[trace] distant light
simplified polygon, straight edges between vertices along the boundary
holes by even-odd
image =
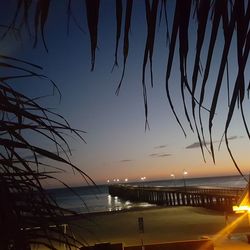
[[[175,175],[173,174],[169,175],[172,177],[175,177]]]
[[[107,183],[111,182],[109,181],[111,180],[107,180]]]
[[[246,205],[245,206],[239,205],[241,206],[233,206],[233,211],[237,213],[243,213],[247,212],[250,213],[250,207]]]
[[[145,176],[140,178],[142,179],[141,180],[143,181],[147,178]]]
[[[187,175],[189,173],[185,170],[184,169],[183,175]]]
[[[114,182],[116,182],[116,179],[113,179]]]
[[[112,199],[111,195],[108,195],[108,205],[111,206],[111,203]]]
[[[119,182],[121,180],[118,179],[115,181]]]
[[[127,180],[129,179],[125,178],[125,182],[129,181]]]

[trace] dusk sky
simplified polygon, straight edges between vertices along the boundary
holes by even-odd
[[[180,94],[178,48],[173,66],[170,87],[175,108],[182,121],[187,133],[185,138],[170,109],[165,90],[165,79],[168,50],[166,46],[166,28],[164,24],[157,28],[153,66],[154,70],[154,87],[150,88],[150,76],[147,70],[147,77],[150,130],[144,131],[145,120],[141,80],[142,76],[142,65],[146,33],[146,27],[144,7],[144,1],[135,1],[130,38],[130,47],[124,80],[119,95],[115,95],[122,71],[122,53],[119,57],[119,66],[111,72],[114,61],[115,39],[115,13],[113,2],[107,1],[101,3],[99,35],[95,69],[91,73],[90,43],[88,34],[84,7],[81,1],[76,1],[74,12],[77,20],[86,32],[81,32],[72,21],[69,36],[67,36],[67,23],[66,6],[60,1],[52,1],[50,13],[45,33],[49,53],[46,53],[40,38],[36,49],[32,47],[32,43],[29,38],[24,36],[22,41],[16,41],[12,37],[2,42],[1,53],[29,61],[42,66],[46,75],[56,83],[62,94],[62,99],[59,104],[59,95],[42,99],[40,103],[51,108],[65,117],[74,128],[82,129],[88,133],[82,135],[88,144],[76,139],[68,138],[72,151],[71,161],[93,178],[94,182],[101,183],[118,178],[122,181],[126,178],[132,181],[139,180],[142,176],[146,176],[147,180],[166,179],[171,179],[170,175],[175,174],[176,178],[182,178],[184,168],[188,173],[188,178],[204,176],[231,175],[238,174],[229,156],[224,143],[218,151],[219,142],[223,134],[227,109],[226,81],[223,89],[214,122],[213,134],[216,158],[216,165],[213,164],[211,156],[206,152],[206,164],[203,159],[196,134],[191,131],[185,118]],[[230,143],[236,159],[244,174],[249,174],[249,142],[243,126],[240,114],[236,114],[229,129]],[[44,80],[30,80],[19,81],[14,84],[17,89],[33,97],[52,93],[52,85]],[[80,176],[76,175],[69,169],[66,175],[61,173],[62,178],[72,185],[81,185],[85,184]],[[192,53],[195,49],[192,42],[196,29],[190,29],[190,55],[188,63],[193,67]],[[233,84],[236,69],[232,59],[229,63],[230,76]],[[213,83],[213,71],[216,71],[218,62],[215,56],[209,81]],[[206,138],[209,142],[206,110],[203,111]],[[211,102],[211,92],[208,87],[204,105]],[[0,17],[7,24],[11,21],[12,15],[6,13],[6,17]],[[169,5],[168,13],[171,28],[172,13]],[[221,52],[218,42],[215,55]],[[250,114],[246,112],[246,119],[250,118]],[[122,51],[122,41],[118,50]],[[234,50],[231,57],[234,58]]]

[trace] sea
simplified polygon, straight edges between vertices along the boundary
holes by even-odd
[[[112,197],[108,192],[108,185],[99,185],[95,186],[87,186],[73,187],[72,190],[65,188],[61,188],[51,189],[47,190],[49,194],[56,200],[57,204],[64,208],[80,213],[88,213],[107,212],[143,208],[155,206],[158,205],[151,204],[144,202],[134,202],[123,200],[118,197]],[[188,178],[185,178],[186,186],[201,186],[224,187],[246,187],[247,183],[242,176],[220,176],[218,177]],[[170,180],[164,180],[150,181],[129,183],[127,184],[136,185],[166,187],[174,186],[179,187],[184,185],[184,179],[172,179]]]

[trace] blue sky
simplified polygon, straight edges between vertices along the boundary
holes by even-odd
[[[62,94],[62,99],[60,103],[58,96],[41,100],[43,104],[53,108],[67,119],[73,127],[81,129],[87,132],[84,136],[88,144],[69,138],[73,154],[71,161],[88,174],[98,183],[105,183],[107,179],[113,180],[114,178],[134,180],[139,180],[141,176],[146,176],[148,180],[159,179],[171,179],[170,174],[174,173],[177,178],[181,178],[184,169],[188,171],[188,177],[224,175],[238,174],[223,144],[219,152],[217,148],[219,143],[215,142],[217,164],[213,164],[210,155],[206,154],[206,164],[203,160],[199,147],[187,147],[194,144],[198,141],[196,135],[191,132],[185,119],[180,97],[178,55],[174,61],[170,87],[173,94],[174,105],[188,133],[187,139],[184,137],[170,109],[165,92],[165,74],[168,51],[166,47],[166,28],[162,25],[157,30],[157,40],[155,44],[154,65],[154,72],[155,86],[151,90],[148,71],[147,76],[150,130],[144,131],[144,125],[145,121],[141,81],[143,53],[146,27],[144,13],[144,1],[135,1],[134,16],[132,20],[132,29],[130,35],[130,50],[124,80],[119,96],[114,95],[121,76],[122,68],[122,56],[119,57],[119,66],[111,73],[114,60],[115,38],[115,16],[111,1],[102,2],[96,63],[94,72],[90,72],[90,45],[84,13],[84,8],[79,0],[74,10],[76,17],[87,32],[82,33],[72,23],[69,37],[66,33],[66,17],[64,4],[53,3],[45,35],[50,53],[46,53],[40,39],[37,48],[33,49],[31,40],[24,36],[22,42],[10,39],[1,46],[1,53],[27,60],[43,66],[45,74],[55,81]],[[247,155],[248,141],[244,133],[240,118],[236,115],[231,127],[229,135],[233,136],[231,142],[237,159],[244,173],[248,174],[249,169]],[[52,93],[52,86],[46,81],[29,81],[17,83],[16,88],[30,96],[37,96]],[[226,88],[224,88],[215,120],[213,134],[216,142],[221,138],[227,109],[226,104]],[[83,185],[81,177],[72,174],[70,170],[63,178],[73,185]],[[197,31],[190,29],[191,41],[190,45],[191,55],[193,50],[193,34]],[[208,88],[205,104],[211,101],[212,92]],[[232,76],[236,70],[233,63],[230,63],[230,72]],[[212,72],[216,70],[218,61],[214,58]],[[168,12],[170,20],[172,12],[171,5]],[[216,52],[220,54],[220,42]],[[0,19],[11,18],[8,14]],[[122,51],[122,41],[118,50]],[[192,55],[188,61],[192,65]],[[204,111],[205,122],[207,115]],[[211,77],[210,81],[216,80]]]

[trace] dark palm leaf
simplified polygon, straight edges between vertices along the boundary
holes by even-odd
[[[205,94],[205,90],[209,74],[210,70],[211,63],[213,55],[215,45],[219,27],[219,25],[221,17],[221,8],[220,10],[221,5],[220,1],[216,1],[214,4],[213,9],[213,14],[212,29],[211,33],[210,38],[206,63],[204,74],[201,86],[200,96],[199,103],[200,103],[199,110],[199,118],[202,136],[203,137],[203,141],[205,141],[203,126],[203,124],[201,116],[201,106],[203,103]]]
[[[95,70],[94,69],[95,61],[95,53],[97,46],[98,27],[99,11],[100,0],[86,0],[86,8],[87,12],[88,26],[90,35],[91,43],[91,71]]]
[[[118,49],[119,43],[121,32],[122,16],[122,0],[116,0],[116,40],[115,55],[115,59],[114,64],[112,70],[113,70],[115,66],[118,66]]]
[[[121,86],[122,82],[124,77],[126,64],[128,54],[129,50],[129,34],[131,22],[132,10],[133,4],[133,0],[127,0],[126,10],[125,21],[124,35],[123,50],[123,67],[121,79],[117,88],[116,93],[118,96]]]
[[[202,141],[198,127],[196,118],[195,105],[196,103],[194,99],[195,99],[195,93],[198,77],[198,72],[200,72],[200,60],[201,50],[203,45],[205,34],[207,21],[210,8],[210,0],[206,0],[204,1],[198,1],[199,5],[197,7],[197,15],[198,23],[197,34],[197,38],[196,45],[197,43],[196,51],[194,67],[192,77],[192,113],[194,120],[195,127],[200,146],[202,153],[204,161],[205,161],[204,150],[203,151],[203,146],[204,144],[206,148],[206,145],[204,137]]]
[[[144,54],[142,76],[142,84],[144,101],[145,119],[146,119],[145,124],[145,131],[148,126],[149,129],[148,118],[148,112],[147,95],[147,91],[145,79],[145,73],[148,60],[149,58],[150,63],[150,67],[151,85],[153,88],[153,62],[152,62],[154,46],[155,35],[156,23],[158,5],[158,1],[156,0],[152,1],[152,6],[150,6],[150,2],[147,0],[145,0],[146,13],[147,27],[147,36]]]
[[[186,118],[189,124],[192,131],[193,131],[193,129],[189,116],[186,105],[184,90],[185,87],[189,88],[187,80],[187,73],[186,69],[187,65],[187,59],[189,43],[188,41],[189,37],[188,35],[189,21],[191,9],[191,1],[189,0],[190,1],[185,1],[184,3],[181,1],[177,1],[177,4],[176,9],[179,13],[179,56],[180,64],[181,84],[181,92],[184,110]]]
[[[166,41],[169,47],[170,36],[169,31],[169,27],[167,13],[167,0],[162,0],[161,3],[159,18],[159,25],[160,25],[162,17],[162,14],[164,10],[164,15],[165,19],[167,32],[166,35]]]
[[[48,49],[45,41],[44,32],[45,25],[48,17],[50,2],[50,0],[38,0],[36,5],[35,22],[34,21],[35,27],[35,38],[34,45],[32,46],[36,47],[38,39],[38,31],[40,30],[42,38],[43,43],[46,50],[48,53]],[[25,7],[26,9],[26,4]],[[25,11],[27,12],[27,10]],[[25,14],[27,15],[27,13]]]
[[[166,91],[168,100],[172,111],[185,136],[186,136],[186,133],[175,111],[171,96],[169,89],[169,80],[171,73],[172,66],[174,57],[175,48],[178,30],[179,16],[179,11],[177,7],[178,6],[178,2],[176,2],[176,5],[174,18],[173,22],[172,31],[170,42],[169,52],[167,65],[166,74]]]
[[[209,119],[209,125],[210,143],[210,147],[213,159],[214,163],[215,161],[214,150],[213,146],[212,133],[213,120],[215,113],[219,96],[220,91],[224,74],[225,66],[226,68],[227,58],[231,43],[234,28],[235,24],[236,11],[238,7],[236,6],[238,5],[240,1],[236,1],[234,5],[233,11],[230,22],[229,23],[225,38],[225,42],[224,46],[221,60],[220,65],[219,72],[218,74],[214,92],[211,105]],[[226,0],[224,3],[225,4],[220,7],[221,11],[226,8]],[[222,2],[221,0],[221,4],[223,4],[223,0]]]

